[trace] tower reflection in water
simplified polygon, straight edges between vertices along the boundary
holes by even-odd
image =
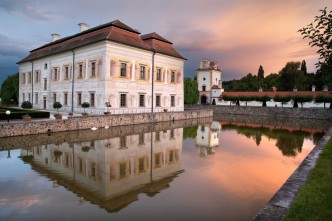
[[[212,123],[199,125],[197,129],[196,144],[198,155],[201,157],[205,157],[209,155],[213,155],[215,152],[215,147],[216,149],[219,145],[219,137],[221,129],[221,124],[217,121],[213,121]]]
[[[169,187],[170,182],[180,173],[183,172],[181,165],[182,143],[183,137],[183,128],[176,128],[168,130],[149,132],[104,139],[92,140],[82,139],[82,141],[68,142],[60,142],[36,146],[21,151],[21,157],[31,164],[33,169],[53,180],[54,187],[61,185],[78,195],[80,203],[87,201],[97,204],[111,212],[117,211],[134,201],[138,200],[138,195],[144,193],[149,196],[153,196],[162,190]]]

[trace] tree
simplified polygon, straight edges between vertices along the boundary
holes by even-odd
[[[25,109],[31,109],[32,107],[32,103],[28,101],[23,101],[21,105],[22,108]]]
[[[312,47],[318,47],[317,53],[319,54],[319,60],[316,66],[320,69],[316,72],[319,74],[320,82],[322,82],[330,87],[332,86],[332,11],[328,12],[326,6],[323,10],[319,10],[321,13],[321,15],[315,16],[314,22],[297,31],[304,37],[310,39],[309,44]]]
[[[273,87],[274,87],[278,86],[279,78],[280,76],[276,73],[271,73],[271,74],[265,77],[263,81],[263,87],[264,91],[271,91]]]
[[[83,102],[81,105],[81,106],[84,110],[84,114],[85,112],[85,108],[89,108],[90,106],[91,105],[87,102]]]
[[[280,90],[287,91],[292,91],[295,86],[298,90],[304,90],[306,86],[305,85],[305,81],[306,81],[305,77],[303,73],[300,69],[300,62],[288,62],[284,68],[279,72],[280,77],[279,80],[279,86]]]
[[[0,94],[2,104],[8,105],[13,104],[17,105],[18,104],[19,88],[19,73],[18,73],[11,75],[6,78],[1,87]]]
[[[293,96],[294,105],[298,103],[300,103],[302,108],[303,108],[303,103],[310,102],[313,100],[313,97],[309,95],[297,95]]]
[[[306,62],[304,59],[301,64],[301,67],[300,69],[306,76],[307,72]]]
[[[56,102],[53,104],[53,108],[56,109],[57,109],[57,113],[59,114],[59,109],[62,108],[62,104],[60,102]]]
[[[260,65],[258,70],[258,74],[257,75],[259,79],[264,79],[264,70],[262,66],[263,65]]]
[[[282,108],[284,104],[289,102],[291,99],[291,97],[289,96],[283,96],[277,95],[272,99],[276,102],[280,102],[282,106]]]
[[[324,103],[324,107],[325,109],[326,103],[331,103],[330,105],[330,109],[332,105],[332,96],[330,95],[319,95],[315,98],[315,102],[318,103]]]
[[[199,96],[198,85],[197,81],[193,80],[190,78],[185,78],[184,81],[184,103],[187,104],[197,104],[199,99]]]
[[[265,96],[260,96],[256,98],[256,100],[262,102],[262,107],[266,107],[268,105],[265,103],[271,100],[271,97],[267,95],[263,95]]]
[[[318,64],[316,65],[321,68],[321,65],[326,64],[331,67],[332,63],[332,56],[331,58],[332,50],[332,46],[331,48],[332,40],[332,11],[328,12],[326,7],[322,10],[318,10],[322,13],[321,14],[320,16],[315,16],[314,24],[312,23],[311,23],[305,27],[297,31],[300,32],[302,36],[303,34],[303,38],[309,38],[310,40],[309,45],[312,47],[317,47],[319,48],[317,52],[320,55]]]

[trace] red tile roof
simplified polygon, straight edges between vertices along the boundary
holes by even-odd
[[[218,85],[213,85],[212,89],[219,89]]]
[[[298,95],[310,95],[314,97],[315,97],[322,94],[325,95],[332,95],[332,91],[299,91],[295,92],[291,91],[275,91],[277,92],[271,91],[266,91],[260,92],[257,91],[253,92],[223,92],[221,96],[220,97],[224,96],[222,95],[235,96],[263,96],[268,95],[266,96],[274,97],[277,95],[282,96],[286,96],[291,95],[289,96]]]
[[[160,35],[154,32],[149,34],[143,35],[140,37],[157,53],[159,53],[175,57],[183,59],[186,59],[181,55],[174,49],[172,45],[173,43],[160,36]]]
[[[166,45],[157,44],[153,47],[144,40],[139,36],[140,32],[131,28],[120,21],[116,19],[115,21],[98,26],[79,33],[71,36],[66,37],[44,45],[31,51],[29,55],[17,64],[21,63],[35,60],[36,59],[60,53],[73,50],[80,47],[99,42],[104,41],[110,41],[138,48],[145,50],[152,51],[155,49],[155,52],[160,53],[179,58],[184,59],[171,45],[172,43],[155,33],[155,35],[145,35],[147,39],[156,39]]]

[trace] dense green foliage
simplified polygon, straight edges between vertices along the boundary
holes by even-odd
[[[8,76],[2,84],[0,92],[1,101],[3,105],[18,105],[19,86],[19,74],[17,73],[9,76]]]
[[[319,54],[319,62],[316,64],[319,69],[317,72],[316,77],[318,89],[322,89],[320,88],[325,84],[330,88],[332,88],[332,11],[328,12],[326,7],[322,11],[320,9],[321,15],[315,16],[315,20],[311,23],[305,27],[299,30],[303,38],[307,38],[310,40],[308,44],[312,47],[318,47],[317,53]]]
[[[85,108],[89,108],[90,106],[91,105],[87,102],[83,102],[81,105],[81,106],[84,110],[84,114],[85,112]]]
[[[322,153],[317,161],[316,165],[310,173],[308,179],[297,195],[287,213],[285,219],[286,221],[291,220],[331,220],[332,214],[332,147],[332,139],[330,139]]]
[[[282,108],[284,104],[289,102],[289,100],[290,102],[292,98],[290,97],[292,96],[281,96],[277,95],[273,98],[275,102],[280,102],[282,104]]]
[[[258,70],[258,74],[257,75],[259,79],[264,79],[264,70],[262,66],[263,65],[260,65]]]
[[[257,146],[259,146],[262,139],[262,136],[266,136],[270,139],[276,139],[276,145],[281,152],[285,156],[293,157],[302,151],[303,141],[304,143],[304,138],[311,138],[310,133],[303,131],[297,130],[299,131],[289,131],[285,129],[271,129],[264,127],[260,127],[240,126],[232,124],[226,124],[222,126],[222,130],[236,130],[240,134],[242,134],[249,138],[251,138],[255,141]],[[318,137],[318,141],[324,134],[316,134],[312,136]],[[314,142],[318,142],[315,139]]]
[[[187,127],[183,129],[183,139],[190,138],[194,138],[194,140],[197,136],[197,133],[198,125],[194,125],[196,126]]]
[[[280,91],[291,91],[295,88],[297,88],[297,90],[301,91],[305,90],[305,83],[306,79],[304,74],[300,69],[300,62],[288,62],[286,65],[279,73],[280,78],[279,79],[278,87]]]
[[[185,78],[184,81],[184,103],[187,104],[197,104],[199,99],[199,97],[198,84],[196,80],[192,80],[191,78]]]
[[[7,120],[7,116],[5,113],[5,111],[9,110],[11,112],[10,115],[10,119],[22,119],[22,116],[27,114],[33,118],[48,118],[50,117],[50,113],[46,111],[42,111],[30,110],[24,109],[24,110],[16,108],[9,108],[7,107],[3,109],[0,108],[0,120]]]
[[[318,103],[324,103],[324,107],[325,109],[325,104],[328,103],[332,103],[332,96],[330,95],[331,96],[325,95],[319,95],[315,98],[315,102]],[[330,108],[332,108],[332,104],[330,104]]]
[[[58,110],[57,111],[59,114],[59,109],[62,108],[62,104],[60,102],[56,102],[53,104],[53,108]]]
[[[23,101],[21,105],[22,108],[25,109],[31,109],[32,107],[32,103],[28,101]]]
[[[309,95],[296,95],[292,97],[292,99],[294,102],[295,103],[300,103],[303,109],[303,103],[310,102],[313,100],[313,97]]]

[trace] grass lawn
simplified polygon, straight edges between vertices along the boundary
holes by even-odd
[[[315,166],[309,175],[307,182],[305,184],[296,197],[287,214],[285,220],[325,220],[332,220],[332,137],[327,144],[324,150],[321,154]]]

